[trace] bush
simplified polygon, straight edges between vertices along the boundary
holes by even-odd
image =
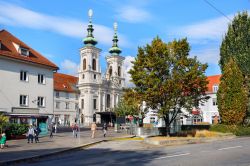
[[[28,129],[28,125],[26,124],[17,124],[11,123],[7,125],[6,130],[6,135],[8,136],[15,135],[13,136],[18,136],[22,135],[26,133]]]
[[[250,136],[250,127],[243,127],[242,126],[238,127],[238,128],[234,134],[237,136]]]
[[[210,131],[213,131],[225,133],[232,133],[236,135],[237,136],[245,136],[249,135],[250,137],[250,127],[238,126],[232,125],[216,124],[218,125],[213,125],[210,127]]]

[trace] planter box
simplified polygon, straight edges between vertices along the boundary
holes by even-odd
[[[12,135],[11,138],[11,140],[26,139],[26,136],[24,135]]]

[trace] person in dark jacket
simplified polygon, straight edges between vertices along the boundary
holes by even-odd
[[[103,131],[104,137],[106,137],[107,129],[107,124],[105,122],[103,125]]]
[[[35,141],[36,143],[39,142],[39,135],[41,131],[42,130],[38,127],[40,126],[37,126],[34,131],[35,135]]]

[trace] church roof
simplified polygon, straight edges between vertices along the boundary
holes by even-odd
[[[65,74],[59,73],[54,73],[54,90],[59,91],[69,92],[73,93],[77,93],[78,91],[78,89],[76,85],[77,85],[78,81],[78,77],[73,76]]]
[[[58,70],[59,68],[53,63],[36,51],[20,40],[9,32],[5,30],[1,30],[0,33],[0,40],[1,46],[0,53],[0,57],[3,57],[18,60],[35,64],[37,64],[48,67],[52,68],[54,70]],[[24,56],[20,54],[20,52],[17,47],[18,46],[24,48],[29,51],[29,55],[28,56]]]
[[[221,75],[212,75],[214,76],[209,76],[207,77],[207,81],[209,81],[208,86],[207,84],[208,90],[207,92],[209,93],[213,93],[213,87],[214,85],[218,85],[218,87],[220,83],[220,79]]]

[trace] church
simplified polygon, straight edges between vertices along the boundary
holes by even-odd
[[[106,58],[107,67],[105,73],[101,73],[100,57],[101,49],[96,46],[98,42],[97,41],[94,36],[94,27],[92,21],[93,11],[90,9],[88,13],[89,21],[87,31],[87,36],[83,40],[84,46],[80,50],[80,65],[78,73],[78,82],[77,86],[80,92],[79,99],[79,117],[84,126],[89,126],[92,122],[101,123],[115,123],[115,115],[113,110],[118,103],[123,93],[123,89],[125,85],[124,68],[124,57],[120,55],[122,51],[118,46],[117,23],[114,23],[114,28],[113,45],[109,50],[109,54]]]

